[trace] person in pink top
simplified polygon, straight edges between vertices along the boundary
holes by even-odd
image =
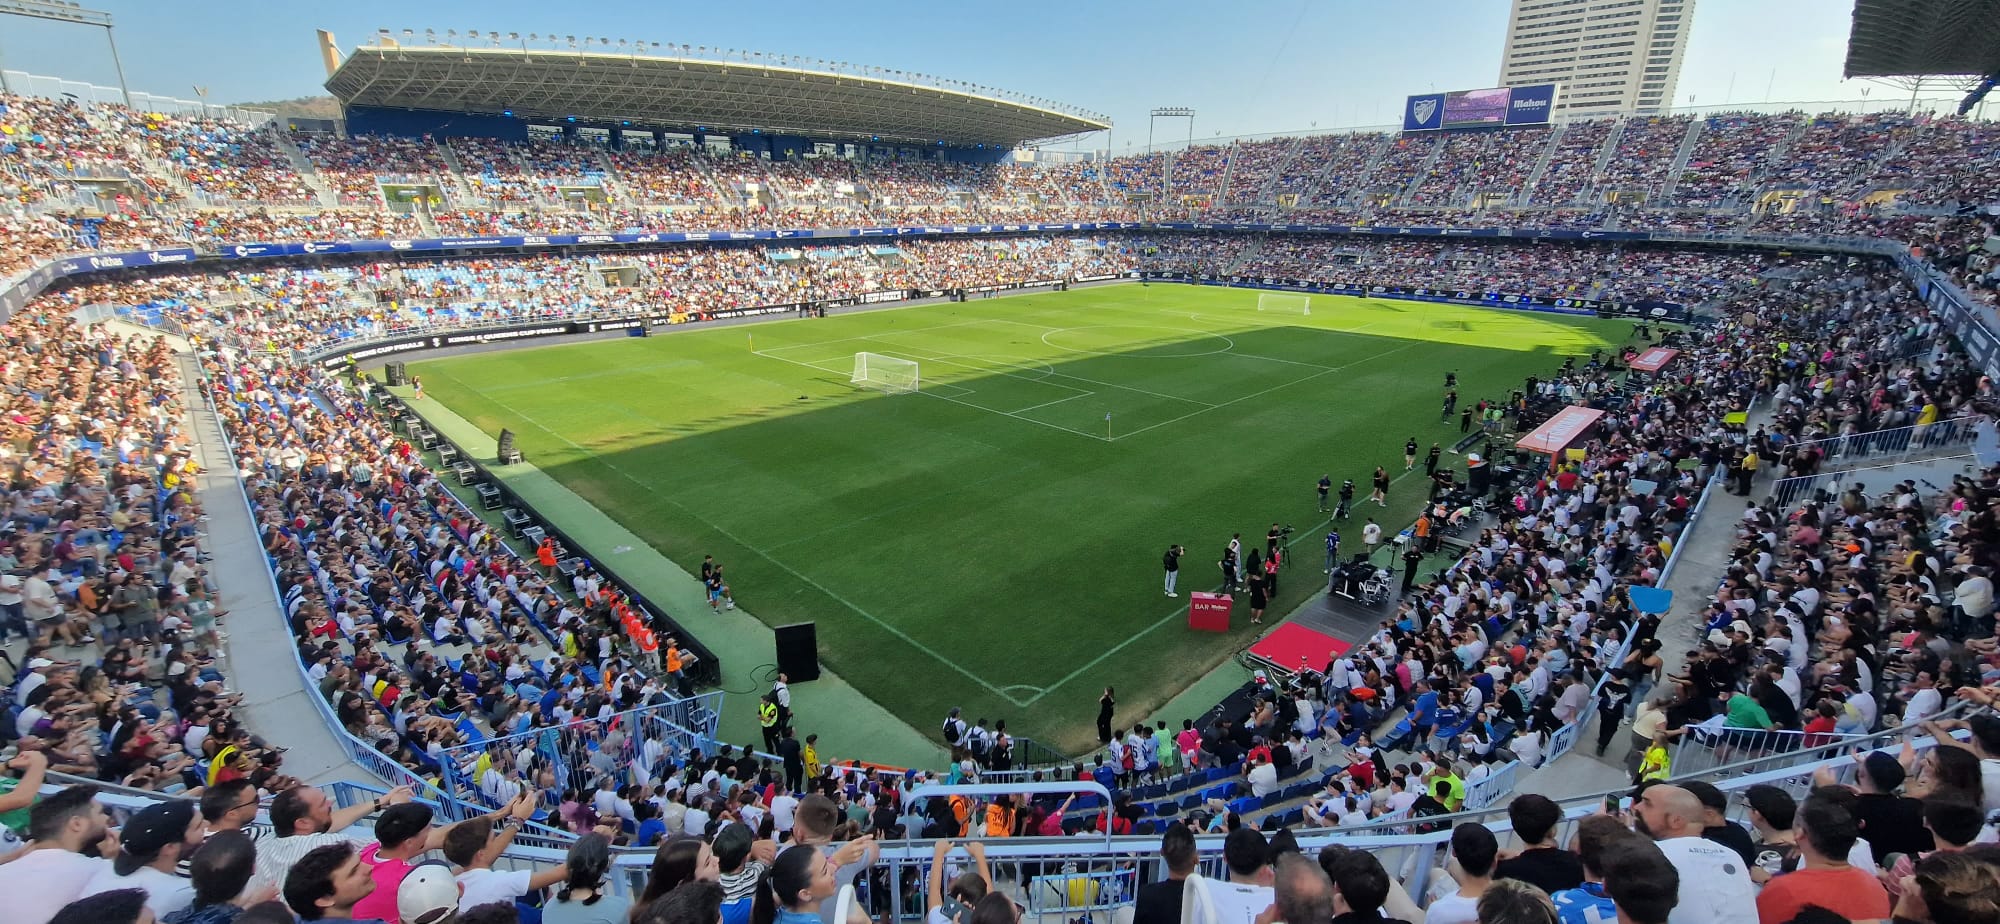
[[[1176,736],[1175,740],[1177,748],[1181,754],[1184,767],[1189,770],[1197,769],[1200,765],[1200,755],[1201,737],[1192,720],[1183,720],[1183,728]]]
[[[397,906],[398,888],[414,867],[412,860],[426,852],[441,847],[447,834],[455,825],[432,828],[432,808],[420,803],[412,802],[391,806],[384,810],[374,826],[377,843],[362,848],[358,857],[376,883],[375,889],[354,905],[353,917],[360,920],[379,919],[389,924],[400,924]],[[475,820],[488,825],[510,815],[525,821],[534,814],[536,793],[528,791],[508,806]]]

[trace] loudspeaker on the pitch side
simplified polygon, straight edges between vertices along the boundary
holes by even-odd
[[[817,654],[816,625],[813,621],[791,625],[779,626],[774,629],[778,670],[787,676],[788,683],[795,684],[818,679],[820,671]]]

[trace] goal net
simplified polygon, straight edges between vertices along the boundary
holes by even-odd
[[[917,362],[868,352],[855,353],[851,383],[893,394],[917,391],[919,386],[919,370]]]
[[[1259,294],[1257,305],[1258,311],[1277,311],[1310,315],[1310,296],[1267,292]]]

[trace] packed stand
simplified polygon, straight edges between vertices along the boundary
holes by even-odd
[[[1905,199],[1914,204],[1930,206],[1950,204],[1985,205],[2000,197],[2000,185],[1995,182],[1992,163],[2000,154],[2000,128],[1987,121],[1973,121],[1958,117],[1938,119],[1919,116],[1915,132],[1879,161],[1875,170],[1865,178],[1863,189],[1906,189]]]
[[[1277,178],[1280,168],[1288,163],[1294,150],[1305,139],[1286,137],[1261,141],[1238,141],[1229,146],[1228,184],[1215,203],[1218,208],[1227,205],[1258,205],[1264,189]]]
[[[1164,199],[1165,172],[1170,161],[1170,155],[1165,153],[1150,153],[1114,159],[1102,165],[1106,185],[1116,200],[1150,198],[1156,202]]]
[[[1601,174],[1596,177],[1595,188],[1599,193],[1622,192],[1638,193],[1648,201],[1657,201],[1692,122],[1690,117],[1656,116],[1642,119],[1634,118],[1625,120],[1614,151]]]
[[[1616,122],[1611,118],[1571,123],[1561,129],[1542,175],[1529,196],[1534,204],[1556,207],[1568,206],[1591,187],[1598,160]]]
[[[1800,125],[1802,118],[1797,112],[1775,116],[1740,114],[1710,116],[1702,120],[1703,128],[1670,197],[1677,203],[1698,206],[1713,205],[1748,196],[1755,191],[1749,181],[1763,176],[1785,150],[1784,142]]]
[[[1368,174],[1368,168],[1394,141],[1392,136],[1379,133],[1351,133],[1340,135],[1323,135],[1307,139],[1299,155],[1280,178],[1276,190],[1277,195],[1300,194],[1299,205],[1312,208],[1331,208],[1339,206],[1359,185]]]
[[[1518,201],[1528,177],[1552,139],[1546,130],[1526,129],[1451,137],[1443,156],[1412,196],[1412,204],[1423,206],[1458,205],[1469,196],[1494,193],[1506,194]]]
[[[1436,133],[1416,135],[1403,135],[1391,140],[1387,152],[1370,172],[1357,180],[1366,186],[1357,190],[1371,196],[1386,197],[1391,204],[1397,202],[1426,168],[1429,159],[1448,140]]]
[[[332,189],[342,206],[379,207],[384,201],[380,181],[382,176],[419,183],[443,184],[452,171],[429,138],[416,139],[387,136],[358,135],[342,137],[329,135],[302,134],[295,137],[296,144]]]
[[[515,154],[522,146],[485,138],[455,137],[445,143],[462,169],[461,175],[474,197],[501,204],[533,203],[539,201],[538,192],[544,184]]]
[[[707,204],[716,201],[717,193],[708,176],[702,155],[691,147],[677,146],[657,151],[640,150],[608,151],[602,154],[610,164],[617,194],[620,198],[637,203],[674,205]]]
[[[1907,113],[1887,112],[1867,114],[1825,113],[1812,117],[1806,130],[1792,144],[1783,160],[1768,165],[1766,186],[1804,188],[1847,196],[1859,190],[1861,184],[1876,168],[1876,164],[1890,152],[1903,146],[1916,131],[1914,119]]]
[[[1189,197],[1204,199],[1212,206],[1222,201],[1223,183],[1231,168],[1231,153],[1234,146],[1210,145],[1198,145],[1173,153],[1170,163],[1170,172],[1164,193],[1167,201],[1176,205],[1185,203]]]
[[[318,206],[318,192],[299,174],[270,131],[256,128],[222,118],[182,116],[148,113],[126,119],[148,158],[163,162],[214,203],[254,202],[264,204]]]
[[[231,244],[254,242],[318,241],[341,241],[386,238],[408,238],[421,236],[422,227],[412,214],[348,208],[310,211],[273,211],[268,209],[227,211],[208,210],[188,213],[184,218],[185,238],[197,244],[217,248]]]

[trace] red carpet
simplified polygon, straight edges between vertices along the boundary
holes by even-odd
[[[1351,648],[1351,644],[1294,622],[1287,622],[1251,647],[1248,652],[1253,659],[1289,673],[1298,672],[1302,656],[1307,669],[1316,672],[1323,670],[1331,656],[1344,653]]]

